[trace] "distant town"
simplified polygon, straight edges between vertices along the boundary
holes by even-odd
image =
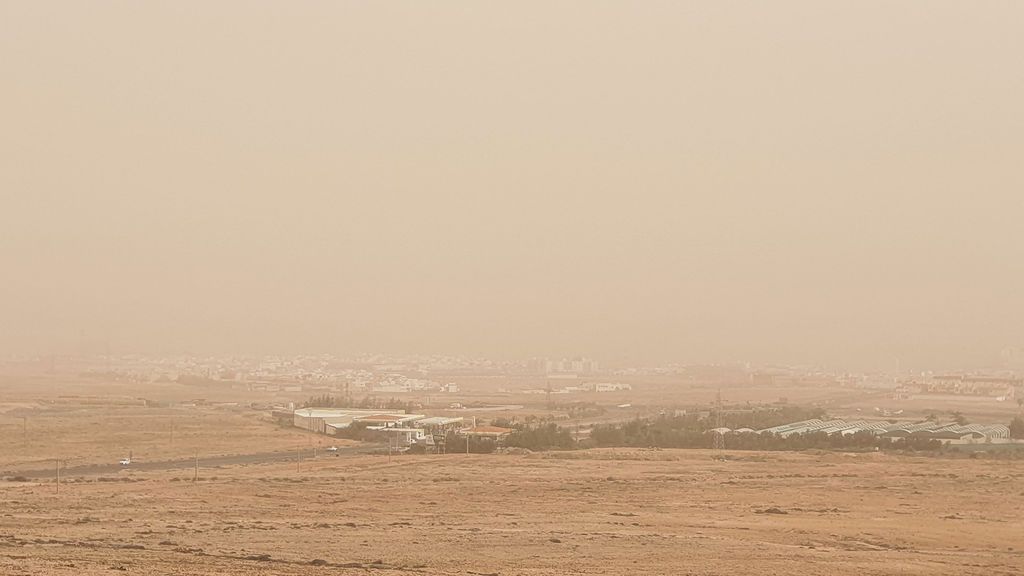
[[[781,446],[804,447],[795,437],[815,437],[835,448],[854,442],[884,448],[913,441],[915,447],[944,445],[1013,443],[1021,434],[1011,421],[1024,407],[1024,378],[1011,368],[972,372],[899,374],[832,372],[815,368],[739,365],[681,365],[609,368],[589,357],[503,361],[453,356],[331,355],[246,357],[107,355],[8,357],[0,365],[5,370],[127,385],[136,396],[128,401],[155,407],[203,406],[263,412],[274,421],[325,436],[374,441],[393,449],[444,452],[457,444],[460,450],[517,446],[537,449],[644,443],[677,447],[749,446],[764,449],[770,436]],[[629,421],[647,421],[661,436],[626,430]],[[545,436],[535,432],[548,423],[555,427]],[[173,395],[162,392],[168,386],[176,387]],[[784,407],[799,407],[800,412],[785,411]]]
[[[370,355],[343,357],[329,355],[244,357],[193,356],[161,357],[130,355],[63,356],[59,355],[15,356],[0,359],[0,366],[33,366],[56,371],[79,370],[80,375],[136,382],[219,382],[237,389],[258,392],[317,392],[385,394],[428,392],[447,394],[460,393],[460,379],[491,379],[497,383],[496,392],[530,395],[619,392],[632,390],[630,381],[647,377],[665,377],[730,386],[833,386],[890,391],[893,400],[954,397],[961,401],[996,402],[1012,401],[1021,396],[1024,385],[1024,366],[1017,352],[1003,354],[1016,367],[955,373],[926,371],[915,374],[851,373],[803,367],[755,366],[748,364],[707,365],[671,365],[647,367],[605,368],[595,360],[584,357],[554,359],[534,358],[522,361],[503,361],[452,356],[404,356]],[[516,380],[531,380],[544,386],[515,385]]]

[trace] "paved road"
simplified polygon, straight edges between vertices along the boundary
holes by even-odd
[[[74,477],[108,475],[115,475],[122,470],[158,471],[182,469],[192,470],[195,465],[195,458],[161,461],[133,461],[129,466],[121,466],[116,462],[108,464],[82,465],[62,468],[61,473],[62,477]],[[299,453],[295,451],[284,451],[222,456],[199,457],[200,472],[206,469],[230,466],[294,462],[300,453],[303,460],[312,458],[313,454],[312,450],[304,450]],[[339,447],[337,452],[318,451],[318,458],[329,458],[346,454],[360,454],[374,452],[386,447],[386,445],[364,444],[359,446]],[[0,476],[20,476],[28,478],[52,478],[55,474],[55,468],[44,469],[3,471]]]

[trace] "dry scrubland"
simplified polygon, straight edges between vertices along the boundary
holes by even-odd
[[[0,481],[0,574],[274,574],[726,574],[1019,574],[1024,568],[1024,462],[903,457],[878,454],[735,453],[724,462],[703,451],[601,450],[527,455],[386,457],[345,455],[295,463],[203,469],[199,483],[191,483],[191,470],[161,472],[132,469],[70,480],[57,496],[54,483]],[[232,390],[195,388],[172,383],[140,385],[37,378],[5,382],[5,398],[0,407],[0,470],[52,469],[54,458],[68,459],[70,465],[114,462],[131,450],[139,462],[206,456],[291,450],[317,443],[348,444],[270,424],[268,413],[227,407],[145,408],[138,397],[177,401],[193,398],[242,403],[269,400]],[[827,389],[792,392],[776,389],[740,390],[730,397],[790,395],[790,401],[813,398],[841,405],[850,391]],[[675,392],[680,400],[704,400],[711,388],[688,388]],[[639,388],[631,400],[652,399],[659,389]],[[22,434],[23,415],[28,415],[28,439]],[[612,410],[602,418],[633,417]],[[522,414],[544,412],[528,406]],[[483,413],[485,418],[511,414]]]
[[[309,449],[316,445],[346,445],[347,441],[310,435],[297,429],[277,426],[272,422],[268,411],[257,411],[246,408],[249,402],[266,402],[270,397],[246,394],[222,386],[202,387],[188,386],[172,382],[156,383],[115,382],[78,378],[70,375],[49,377],[19,374],[0,374],[0,473],[53,467],[54,459],[62,459],[69,466],[116,463],[131,452],[136,461],[147,462],[192,458],[197,452],[202,457]],[[143,398],[163,402],[187,403],[191,399],[234,404],[217,406],[147,407]]]
[[[78,400],[43,404],[0,404],[0,471],[52,467],[54,459],[66,460],[69,466],[88,464],[115,463],[131,451],[135,459],[141,462],[190,458],[197,453],[207,456],[309,448],[311,443],[343,445],[346,441],[312,436],[296,429],[284,428],[271,424],[266,413],[217,409],[157,409],[131,405],[116,405],[105,399],[102,404],[90,405]],[[28,435],[24,433],[22,414],[28,415]]]
[[[1010,575],[1024,571],[1024,461],[950,460],[879,455],[734,453],[728,461],[715,461],[707,451],[603,451],[485,456],[403,456],[389,463],[384,456],[325,458],[302,465],[266,465],[204,471],[200,483],[185,482],[188,472],[121,472],[118,482],[93,478],[65,485],[57,496],[53,484],[0,482],[0,574],[110,574],[122,570],[136,574],[604,574],[945,574]]]

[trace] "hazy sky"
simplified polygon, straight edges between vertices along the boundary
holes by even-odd
[[[0,1],[0,352],[74,352],[82,341],[108,341],[115,351],[240,353],[369,351],[480,354],[501,357],[584,354],[611,361],[778,361],[851,367],[972,366],[1024,339],[1024,3],[1009,1],[705,2],[278,2]]]

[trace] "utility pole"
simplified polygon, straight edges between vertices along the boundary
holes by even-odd
[[[199,462],[198,455],[198,451],[195,452],[194,469],[194,475],[193,482],[198,482]]]
[[[392,440],[390,434],[388,437],[388,462],[390,465],[392,458]]]
[[[713,448],[716,453],[720,453],[725,448],[724,435],[719,429],[722,427],[722,406],[721,391],[719,388],[716,398],[716,429],[713,435]]]
[[[296,454],[296,470],[298,474],[300,472],[301,452],[301,447],[297,447]]]
[[[56,493],[59,494],[60,484],[60,459],[55,460],[56,468]]]

